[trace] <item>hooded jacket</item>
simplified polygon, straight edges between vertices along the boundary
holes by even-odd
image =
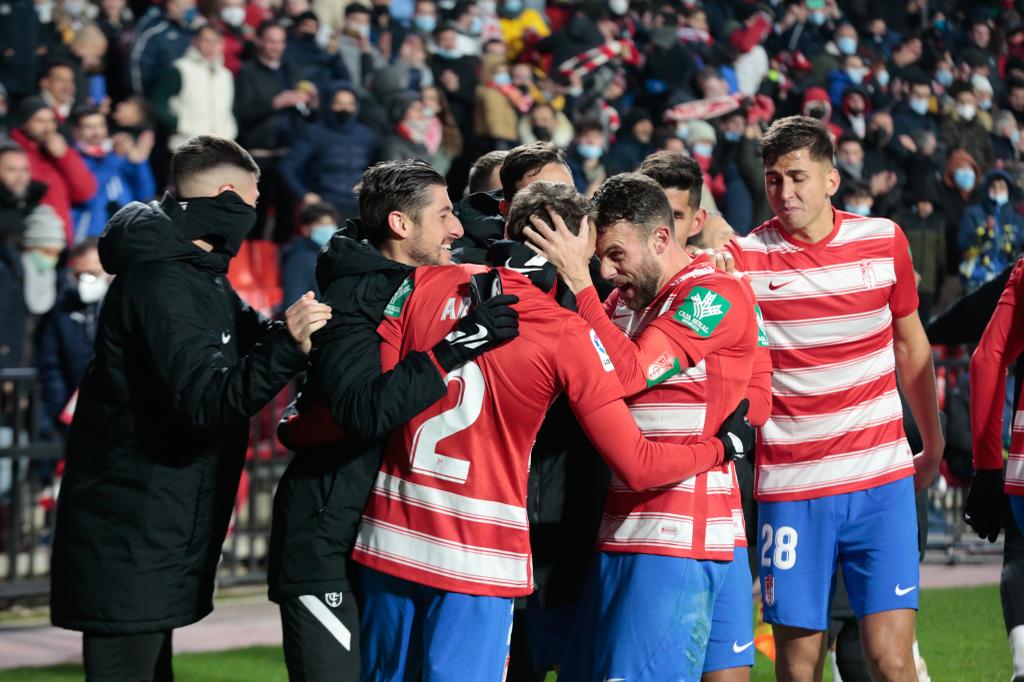
[[[86,372],[67,442],[67,464],[59,496],[51,575],[51,618],[54,625],[90,633],[115,635],[162,632],[198,621],[211,611],[215,576],[237,489],[248,439],[249,419],[271,400],[306,363],[306,357],[280,322],[268,322],[239,298],[226,278],[229,253],[201,251],[185,235],[192,218],[173,197],[167,194],[161,202],[128,204],[113,216],[98,246],[103,269],[116,276],[102,304],[93,360]]]
[[[308,127],[295,139],[289,152],[280,165],[279,172],[292,194],[299,200],[307,193],[314,192],[346,216],[355,216],[358,212],[353,187],[359,182],[364,171],[376,160],[378,155],[372,131],[357,120],[356,113],[344,121],[329,107],[336,93],[343,90],[356,94],[354,89],[346,83],[335,83],[322,94],[321,101],[325,103],[321,121]]]
[[[385,258],[373,246],[345,235],[358,236],[359,222],[351,220],[345,229],[335,234],[317,260],[317,280],[325,302],[332,306],[333,316],[329,325],[315,335],[311,366],[296,407],[302,412],[325,400],[335,422],[349,435],[344,441],[298,449],[278,485],[275,497],[268,566],[269,599],[279,602],[301,595],[350,590],[346,564],[364,507],[379,469],[384,437],[444,395],[447,389],[439,370],[426,352],[411,352],[391,371],[382,375],[377,328],[394,293],[413,269]]]
[[[1024,246],[1024,217],[1015,209],[1015,203],[1020,197],[1010,175],[1004,171],[998,170],[985,175],[979,201],[968,206],[960,222],[957,245],[961,254],[960,273],[966,290],[971,291],[981,284],[994,278],[1007,267],[1012,266]],[[1008,187],[1008,201],[1000,206],[988,196],[992,182],[997,179],[1003,179]]]
[[[962,251],[958,250],[958,239],[960,222],[976,188],[981,186],[982,174],[976,162],[966,151],[957,149],[951,152],[946,160],[945,169],[942,179],[945,191],[941,193],[941,205],[945,220],[947,255],[946,262],[948,275],[956,274]],[[968,166],[974,171],[975,185],[968,191],[961,190],[954,181],[954,170],[963,166]]]

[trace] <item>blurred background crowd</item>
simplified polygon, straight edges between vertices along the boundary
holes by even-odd
[[[607,0],[476,0],[0,0],[0,367],[38,366],[48,432],[59,434],[91,352],[99,307],[109,281],[97,256],[96,241],[111,213],[130,201],[156,199],[166,184],[169,154],[194,134],[213,133],[238,139],[261,167],[259,220],[230,277],[243,296],[269,313],[313,286],[313,265],[319,246],[357,210],[352,188],[368,165],[385,159],[422,158],[446,175],[453,199],[471,212],[474,192],[501,192],[497,174],[504,149],[544,139],[566,150],[578,190],[589,195],[611,175],[635,169],[652,151],[667,150],[694,157],[705,174],[704,205],[711,217],[702,239],[713,246],[770,218],[757,142],[773,118],[801,112],[824,120],[835,135],[842,186],[834,201],[843,210],[895,219],[909,235],[924,317],[1002,272],[1024,248],[1024,140],[1024,25],[1021,2],[926,0]]]

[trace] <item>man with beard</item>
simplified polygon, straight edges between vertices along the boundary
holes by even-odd
[[[172,159],[173,193],[152,204],[131,203],[114,215],[98,245],[103,269],[116,277],[104,299],[96,341],[96,356],[86,372],[67,442],[67,464],[58,502],[51,575],[51,617],[54,625],[82,632],[86,676],[91,680],[171,680],[172,630],[200,620],[211,612],[216,572],[246,452],[250,417],[258,412],[305,366],[311,335],[330,319],[330,310],[307,294],[286,311],[283,322],[269,322],[241,301],[226,278],[228,265],[255,221],[258,168],[250,155],[231,140],[201,135],[182,146]]]
[[[598,253],[602,276],[612,279],[617,288],[603,306],[596,293],[587,264],[588,234],[576,238],[555,218],[556,230],[537,220],[527,234],[557,266],[565,283],[575,293],[579,313],[605,342],[637,425],[645,436],[664,442],[691,444],[707,437],[748,390],[758,345],[764,343],[752,291],[746,282],[716,270],[706,256],[690,257],[676,239],[672,207],[660,185],[640,174],[621,174],[608,180],[595,196]],[[634,492],[617,475],[610,485],[598,541],[598,554],[585,583],[569,654],[560,675],[569,680],[620,678],[698,679],[702,672],[716,598],[724,584],[737,547],[746,546],[739,491],[732,463],[724,463],[656,491]],[[752,640],[733,644],[741,652],[752,647]]]

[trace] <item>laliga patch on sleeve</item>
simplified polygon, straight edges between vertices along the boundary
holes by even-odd
[[[601,341],[594,330],[592,328],[589,333],[591,341],[596,350],[603,367],[606,372],[614,371],[614,366]]]
[[[758,334],[757,346],[762,347],[766,347],[769,345],[762,311],[761,312],[759,305],[755,304],[755,312]]]
[[[384,309],[384,315],[388,317],[395,318],[399,317],[408,298],[414,289],[413,275],[409,275],[397,289]]]
[[[720,323],[732,305],[724,296],[704,287],[697,286],[692,289],[674,315],[673,319],[692,330],[702,337],[709,337]]]
[[[646,372],[647,386],[651,387],[658,384],[679,373],[681,370],[679,359],[666,351],[649,365]]]

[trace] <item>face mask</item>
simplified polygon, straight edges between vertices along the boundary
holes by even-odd
[[[846,204],[844,208],[848,212],[863,216],[870,216],[870,207],[866,205],[862,204]]]
[[[962,167],[955,170],[953,174],[954,183],[963,191],[969,191],[974,187],[975,179],[975,174],[972,168],[966,167]]]
[[[936,71],[935,79],[944,87],[948,87],[952,84],[953,80],[953,75],[950,71],[942,70],[937,72]]]
[[[221,10],[220,16],[224,23],[234,27],[239,27],[244,23],[246,12],[245,7],[226,7]]]
[[[820,120],[824,120],[826,117],[828,112],[826,108],[822,107],[811,107],[807,112],[807,116]]]
[[[880,86],[884,87],[888,85],[890,81],[890,74],[886,71],[881,71],[876,74],[875,78],[877,82]]]
[[[32,264],[38,272],[43,273],[49,272],[54,270],[58,261],[58,256],[49,255],[35,250],[30,250],[25,253]]]
[[[516,16],[522,12],[523,8],[523,0],[508,0],[502,4],[503,11],[509,15]]]
[[[973,120],[976,114],[976,109],[974,105],[968,104],[961,104],[956,107],[956,111],[960,118],[966,121],[970,121]]]
[[[493,82],[498,85],[506,86],[511,84],[511,77],[509,73],[505,72],[501,72],[494,75]]]
[[[424,117],[431,117],[435,116],[435,112],[432,108],[424,106],[422,109],[422,113]]]
[[[863,69],[857,68],[846,69],[847,76],[848,75],[853,83],[858,85],[862,83],[865,74]]]
[[[692,147],[692,151],[695,156],[708,157],[712,156],[714,147],[711,143],[705,142],[697,142]]]
[[[468,28],[468,33],[473,36],[478,36],[482,33],[483,25],[483,19],[479,16],[474,16]]]
[[[79,276],[77,285],[77,289],[81,302],[87,304],[97,303],[103,299],[109,287],[109,283],[105,277],[98,277],[88,273],[84,273]]]
[[[735,131],[724,131],[723,135],[725,139],[730,142],[737,142],[741,140],[743,135],[741,132]]]
[[[416,15],[413,19],[413,23],[416,29],[424,33],[428,33],[433,32],[437,25],[437,20],[436,16],[430,15]]]
[[[978,102],[978,106],[984,111],[989,111],[992,107],[992,103],[991,99],[985,99]]]
[[[820,26],[826,23],[827,18],[824,12],[820,11],[813,11],[810,17],[811,23],[817,26]]]
[[[942,31],[946,28],[946,22],[945,18],[939,18],[934,21],[934,26],[937,30]]]
[[[179,228],[189,240],[202,239],[214,246],[214,251],[232,256],[236,255],[243,241],[255,223],[257,215],[255,207],[249,206],[235,191],[227,190],[215,197],[204,197],[180,200],[184,203],[184,224],[179,224]]]
[[[618,16],[623,16],[629,11],[629,0],[609,0],[609,8],[612,13]]]
[[[361,25],[363,24],[355,26],[355,31],[361,38],[366,39],[370,38],[371,31],[371,27],[368,25]]]
[[[1008,202],[1008,195],[1003,193],[990,193],[989,198],[998,206],[1002,206]]]
[[[910,98],[909,103],[910,108],[916,113],[920,115],[924,115],[928,112],[929,106],[929,101],[925,99]]]
[[[440,57],[444,59],[454,60],[459,58],[461,55],[458,50],[450,50],[440,47],[436,48],[436,54]]]
[[[352,116],[352,112],[345,110],[340,111],[332,111],[334,122],[339,126],[344,126],[350,121]]]
[[[477,4],[478,11],[485,16],[492,16],[496,14],[497,8],[495,0],[481,0]]]
[[[536,126],[532,126],[532,132],[535,138],[540,141],[549,141],[552,137],[552,133],[550,129],[546,127]]]
[[[597,159],[601,157],[603,153],[603,147],[599,145],[579,144],[578,148],[580,155],[585,159]]]
[[[675,134],[679,139],[686,140],[689,134],[689,126],[685,123],[678,123],[676,129]]]
[[[84,4],[79,0],[64,0],[63,7],[66,13],[72,16],[76,16],[82,12]]]
[[[198,16],[198,11],[196,7],[191,7],[185,11],[182,20],[186,26],[192,26]]]
[[[331,237],[337,229],[337,225],[319,225],[312,228],[310,234],[310,239],[320,247],[322,247],[327,244]]]
[[[845,55],[851,55],[856,53],[858,45],[856,38],[849,36],[843,36],[837,39],[836,44],[840,52]]]
[[[1021,134],[1019,129],[1014,129],[1011,133],[1009,137],[1010,140],[1015,147],[1019,142],[1021,138]]]

